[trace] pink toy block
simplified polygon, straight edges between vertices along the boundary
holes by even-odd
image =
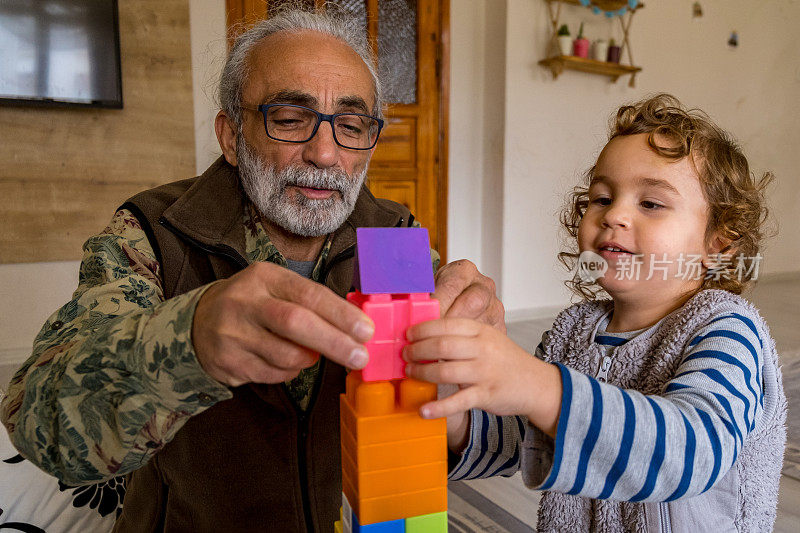
[[[389,380],[405,378],[405,362],[402,358],[402,349],[407,344],[406,331],[409,326],[429,320],[439,318],[440,314],[439,302],[426,293],[396,294],[363,294],[359,292],[355,292],[347,294],[347,300],[361,308],[375,323],[375,335],[366,345],[370,358],[369,363],[362,371],[363,381]]]

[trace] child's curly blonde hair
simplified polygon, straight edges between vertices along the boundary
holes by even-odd
[[[731,136],[714,124],[704,112],[696,109],[685,109],[677,98],[667,94],[658,94],[631,105],[622,106],[611,120],[609,141],[620,136],[647,133],[649,146],[660,156],[676,161],[689,156],[699,177],[704,196],[709,206],[706,238],[710,239],[716,233],[727,243],[721,254],[729,260],[721,262],[714,267],[718,274],[704,279],[701,289],[717,288],[739,294],[752,282],[757,266],[758,256],[768,212],[764,192],[774,176],[768,172],[757,179],[750,171],[747,159]],[[571,238],[567,250],[559,253],[559,259],[570,271],[574,271],[578,258],[577,239],[578,226],[588,204],[588,188],[594,173],[593,167],[584,174],[584,183],[574,188],[560,216],[561,223]],[[583,281],[577,274],[565,283],[577,295],[590,301],[603,291],[598,285]]]

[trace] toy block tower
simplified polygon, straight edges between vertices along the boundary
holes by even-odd
[[[337,532],[348,533],[443,533],[447,531],[447,448],[445,419],[425,420],[417,412],[421,405],[436,398],[437,385],[406,378],[402,350],[407,343],[405,333],[410,325],[439,317],[439,303],[429,297],[434,289],[428,234],[424,228],[358,228],[354,291],[346,299],[362,309],[375,322],[375,335],[366,345],[371,358],[363,370],[349,372],[345,391],[340,400],[343,494],[342,519],[335,526]]]

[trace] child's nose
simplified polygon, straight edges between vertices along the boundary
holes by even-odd
[[[615,203],[607,207],[602,220],[603,226],[610,227],[620,227],[627,228],[630,224],[630,214],[626,208],[619,203]]]

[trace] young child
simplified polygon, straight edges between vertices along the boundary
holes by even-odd
[[[450,479],[510,475],[519,468],[528,487],[546,491],[540,502],[539,531],[772,531],[785,439],[786,406],[774,342],[757,310],[738,295],[757,272],[765,211],[763,191],[772,175],[755,180],[739,147],[701,112],[684,109],[675,98],[662,94],[618,110],[608,142],[587,177],[587,187],[577,187],[563,221],[581,253],[560,254],[580,263],[571,285],[585,300],[561,312],[532,357],[497,330],[466,319],[443,319],[410,327],[405,355],[408,376],[444,384],[459,384],[459,392],[421,407],[423,417],[448,416],[450,448],[463,454]],[[596,299],[603,292],[611,299]]]

